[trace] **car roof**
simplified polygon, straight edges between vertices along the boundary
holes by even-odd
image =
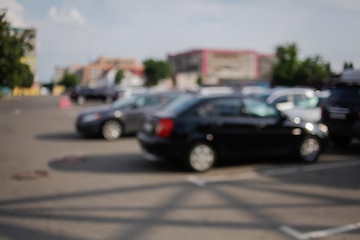
[[[284,96],[294,94],[301,94],[311,97],[315,95],[315,90],[311,88],[297,87],[293,87],[295,88],[276,88],[270,89],[264,93],[268,95],[268,102],[272,102],[272,100],[281,96]]]
[[[198,94],[203,95],[215,95],[230,94],[234,93],[234,89],[232,87],[226,86],[207,86],[205,87],[200,87],[198,91]]]
[[[360,80],[358,81],[340,81],[336,83],[332,86],[332,88],[345,87],[360,87]]]

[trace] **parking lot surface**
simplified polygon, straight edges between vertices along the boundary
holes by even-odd
[[[206,173],[196,174],[189,172],[170,162],[149,162],[144,159],[135,136],[130,135],[113,142],[108,142],[100,138],[83,139],[75,133],[74,122],[78,112],[100,103],[87,103],[82,106],[73,105],[70,109],[58,109],[59,97],[20,97],[0,101],[0,239],[59,239],[67,240],[90,239],[155,239],[271,239],[347,239],[354,240],[360,238],[360,142],[354,142],[347,148],[331,147],[324,152],[317,163],[309,165],[298,163],[290,158],[273,157],[258,159],[240,159],[222,164]]]

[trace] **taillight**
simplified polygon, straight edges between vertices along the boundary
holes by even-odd
[[[172,119],[167,119],[161,119],[158,124],[156,128],[156,135],[160,137],[168,137],[170,136],[173,129],[174,123]]]

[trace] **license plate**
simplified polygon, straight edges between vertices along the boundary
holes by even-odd
[[[331,113],[330,116],[330,118],[335,119],[346,119],[346,114],[340,113]]]

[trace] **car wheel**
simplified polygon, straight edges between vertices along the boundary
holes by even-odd
[[[335,145],[339,147],[343,147],[347,146],[351,142],[351,138],[347,137],[339,136],[333,136],[332,135],[331,140],[334,144]]]
[[[188,164],[189,168],[193,171],[199,172],[203,172],[208,170],[215,164],[216,158],[216,154],[214,150],[209,144],[205,143],[197,143],[191,147],[188,157]]]
[[[115,120],[109,120],[105,122],[102,127],[102,135],[106,140],[111,141],[118,139],[121,136],[122,132],[122,126],[120,122]]]
[[[83,105],[85,102],[85,97],[83,96],[78,96],[77,101],[77,102],[79,105]]]
[[[298,159],[304,162],[311,163],[317,161],[319,155],[321,150],[321,144],[317,137],[307,137],[303,139],[298,149]]]

